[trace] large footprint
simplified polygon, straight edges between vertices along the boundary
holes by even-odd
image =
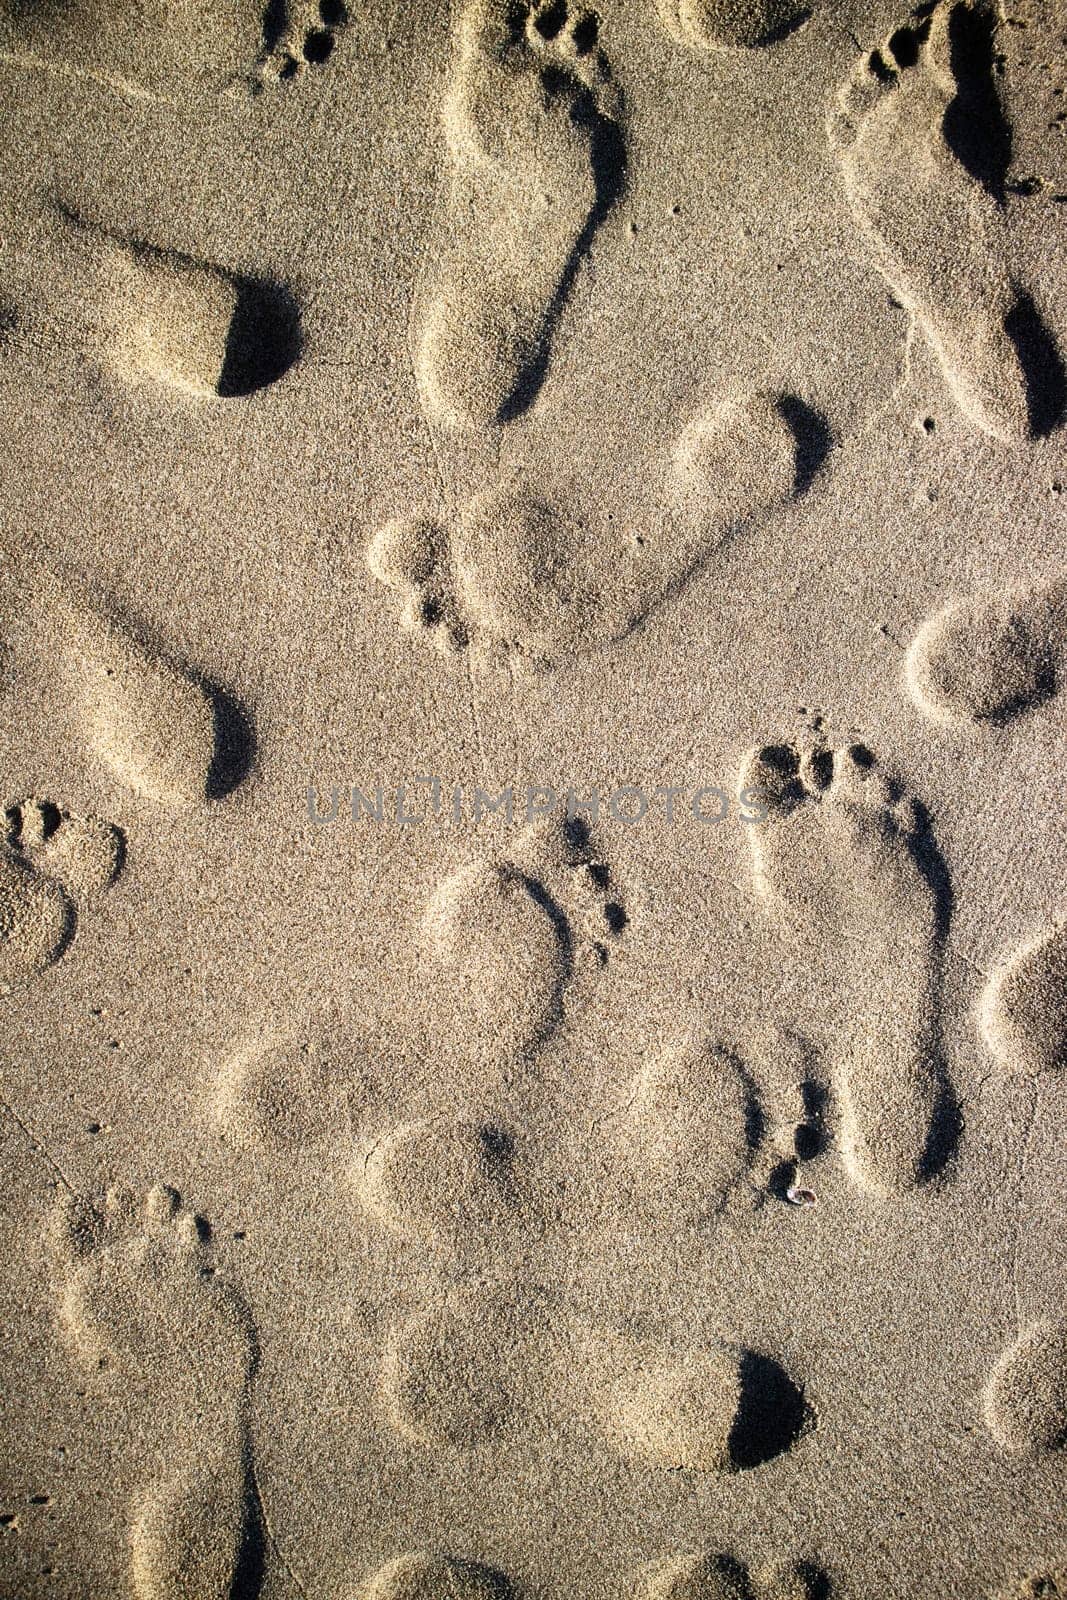
[[[80,904],[109,888],[120,874],[125,860],[125,841],[120,829],[95,817],[73,817],[50,801],[30,799],[9,806],[0,819],[0,996],[21,987],[61,958],[75,936]]]
[[[941,904],[931,880],[935,864],[915,808],[879,772],[869,751],[860,745],[837,751],[780,746],[754,751],[743,767],[740,789],[760,791],[767,808],[766,819],[749,825],[756,891],[782,919],[784,933],[801,939],[821,957],[821,972],[843,971],[849,1034],[839,1058],[842,1153],[856,1182],[877,1193],[904,1191],[929,1174],[941,1153],[937,1148],[944,1097],[939,1044]]]
[[[132,1589],[138,1600],[184,1600],[188,1596],[221,1597],[257,1589],[254,1580],[262,1560],[260,1511],[250,1470],[249,1393],[255,1359],[253,1330],[243,1303],[214,1273],[204,1221],[183,1208],[175,1191],[158,1185],[138,1204],[128,1191],[110,1190],[99,1207],[75,1195],[57,1211],[53,1236],[61,1279],[58,1320],[74,1357],[90,1370],[121,1384],[125,1395],[136,1394],[147,1422],[158,1429],[160,1472],[134,1499],[129,1530]]]
[[[646,1466],[696,1472],[742,1470],[762,1464],[792,1447],[814,1421],[800,1390],[775,1360],[726,1344],[676,1349],[653,1340],[641,1340],[589,1323],[558,1306],[529,1296],[503,1298],[479,1289],[463,1291],[400,1329],[386,1354],[382,1374],[382,1400],[396,1431],[418,1445],[466,1450],[486,1442],[572,1431],[597,1441],[622,1458]]]
[[[600,47],[596,15],[564,0],[470,0],[461,14],[454,41],[452,78],[442,113],[449,165],[441,208],[444,245],[440,266],[415,308],[416,371],[428,416],[450,426],[486,426],[505,421],[530,406],[543,378],[556,326],[582,259],[623,185],[624,157],[617,102]]]
[[[1048,411],[1062,387],[1062,367],[1029,302],[1013,278],[1004,195],[1012,141],[996,93],[994,73],[995,16],[991,8],[963,0],[941,0],[894,33],[884,48],[864,58],[844,86],[829,125],[850,206],[889,285],[913,315],[935,355],[961,411],[981,430],[1007,443],[1047,431],[1059,418]]]

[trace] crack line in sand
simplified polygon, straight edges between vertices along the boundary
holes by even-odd
[[[81,1191],[68,1179],[46,1145],[19,1116],[7,1100],[0,1097],[0,1107],[8,1114],[30,1144],[44,1160],[70,1194],[84,1198]]]

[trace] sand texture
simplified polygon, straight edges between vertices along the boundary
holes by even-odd
[[[1067,0],[493,0],[0,0],[0,1402],[0,1600],[1067,1600]]]

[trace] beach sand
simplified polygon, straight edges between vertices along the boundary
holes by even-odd
[[[419,0],[0,1],[5,165],[0,222],[0,755],[6,812],[0,858],[0,1595],[196,1600],[789,1600],[1067,1595],[1067,972],[1064,667],[1067,650],[1067,13],[1062,0],[937,0],[914,13],[877,0]]]

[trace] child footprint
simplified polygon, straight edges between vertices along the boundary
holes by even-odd
[[[59,960],[75,937],[79,904],[109,889],[121,872],[125,857],[125,838],[119,829],[95,817],[73,817],[50,801],[31,799],[10,805],[5,812],[0,837],[0,996],[21,987]]]
[[[255,1592],[262,1563],[261,1512],[251,1473],[249,1393],[255,1362],[255,1335],[245,1305],[214,1271],[205,1222],[183,1207],[174,1190],[157,1185],[138,1203],[128,1190],[111,1189],[99,1207],[74,1194],[57,1209],[52,1236],[60,1275],[59,1322],[74,1358],[91,1372],[120,1383],[125,1397],[137,1396],[146,1421],[158,1429],[158,1474],[133,1499],[129,1529],[130,1581],[137,1600],[181,1600],[185,1597]]]

